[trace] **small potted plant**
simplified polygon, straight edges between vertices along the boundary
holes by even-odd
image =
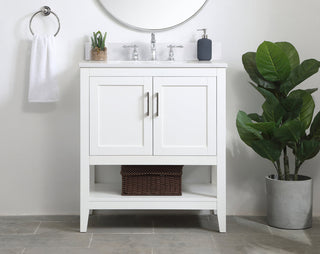
[[[104,36],[99,30],[97,33],[93,32],[93,36],[91,38],[92,47],[91,52],[91,60],[96,61],[105,61],[107,57],[107,49],[105,46],[105,44],[107,33],[104,33]]]
[[[247,52],[242,57],[243,64],[252,81],[250,84],[263,96],[265,100],[262,106],[262,115],[256,113],[248,114],[242,111],[238,112],[236,123],[240,138],[257,153],[261,156],[271,161],[277,173],[266,177],[267,207],[267,220],[269,225],[280,228],[291,229],[299,229],[311,227],[312,223],[312,178],[298,174],[303,163],[317,155],[320,149],[320,112],[313,118],[315,104],[311,94],[318,89],[294,89],[298,85],[319,71],[320,62],[314,59],[309,59],[300,63],[298,52],[293,45],[287,42],[278,42],[274,43],[265,41],[258,47],[257,52]],[[290,170],[288,150],[292,150],[293,170]]]

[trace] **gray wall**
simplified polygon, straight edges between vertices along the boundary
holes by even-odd
[[[79,74],[78,62],[83,59],[83,44],[87,35],[98,29],[108,32],[108,42],[150,42],[150,34],[128,30],[110,19],[95,0],[64,1],[60,0],[51,2],[39,0],[19,1],[8,1],[0,10],[0,44],[2,60],[0,64],[0,112],[1,118],[0,131],[1,135],[0,144],[0,215],[29,214],[77,214],[79,209]],[[277,41],[288,40],[297,47],[302,59],[314,57],[320,60],[320,20],[318,15],[320,4],[318,0],[301,1],[295,0],[270,0],[266,1],[248,0],[209,0],[208,4],[197,17],[187,23],[172,30],[157,34],[158,42],[193,42],[199,37],[195,29],[207,27],[211,38],[222,43],[223,51],[223,61],[229,63],[227,86],[227,196],[228,214],[239,214],[256,215],[265,213],[264,176],[273,172],[272,164],[260,158],[240,141],[235,128],[236,113],[240,109],[250,112],[257,111],[263,99],[247,85],[248,78],[241,65],[241,56],[244,52],[256,50],[258,44],[264,40]],[[31,36],[28,29],[28,22],[35,10],[48,3],[60,17],[63,26],[57,39],[59,72],[58,78],[61,91],[61,101],[55,105],[29,104],[26,100]],[[320,216],[320,200],[317,194],[320,190],[320,156],[304,165],[303,172],[315,179],[314,213]],[[186,170],[185,181],[206,179],[208,172],[207,168],[201,168],[194,172],[190,167]],[[114,172],[118,169],[106,168],[112,171],[112,178],[106,176],[104,170],[99,170],[100,181],[109,180],[119,181],[119,176]],[[320,83],[320,73],[304,83],[304,87],[317,87]],[[47,18],[45,24],[47,29],[55,30],[55,20]],[[41,29],[43,19],[36,20],[34,29]],[[319,91],[315,96],[318,112],[320,103]]]

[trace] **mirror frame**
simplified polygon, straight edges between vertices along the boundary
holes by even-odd
[[[139,27],[129,24],[121,20],[116,17],[111,13],[107,10],[100,0],[97,0],[98,3],[112,20],[113,20],[117,23],[129,29],[142,32],[158,32],[170,30],[175,28],[186,23],[192,19],[199,14],[202,9],[206,6],[209,1],[210,0],[205,0],[204,4],[191,16],[185,20],[177,24],[172,26],[159,29],[151,29]]]

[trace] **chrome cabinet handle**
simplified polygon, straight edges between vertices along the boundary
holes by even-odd
[[[147,92],[147,116],[150,116],[150,110],[149,105],[150,103],[149,104],[150,98],[149,99],[150,95],[150,94],[151,93]]]
[[[157,107],[156,116],[159,117],[159,94],[157,91],[156,95],[157,101]]]

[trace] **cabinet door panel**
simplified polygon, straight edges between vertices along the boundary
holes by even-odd
[[[154,80],[154,92],[155,96],[154,101],[155,105],[154,124],[154,151],[155,155],[216,155],[216,78],[212,77],[169,77],[163,78],[157,76]]]
[[[146,96],[151,95],[152,85],[152,78],[136,77],[90,77],[90,155],[152,155],[152,119],[151,112],[148,116],[146,111],[151,110],[151,102]]]

